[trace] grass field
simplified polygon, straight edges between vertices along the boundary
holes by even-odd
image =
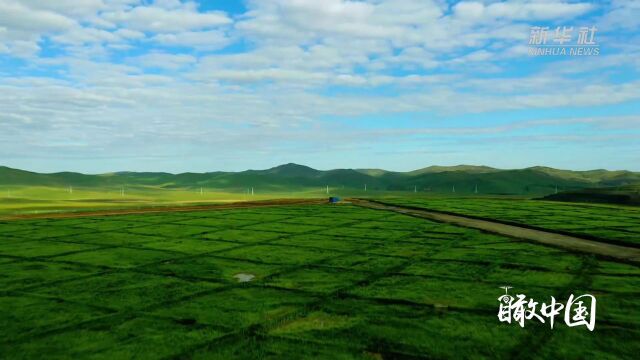
[[[417,198],[401,197],[403,198],[384,198],[384,202],[388,203],[442,211],[510,222],[570,233],[578,235],[594,237],[605,241],[612,242],[633,246],[640,246],[640,208],[631,206],[567,203],[560,202],[519,199],[476,198]]]
[[[328,196],[403,196],[406,192],[381,191],[344,189],[339,187],[329,188],[329,194],[326,193],[326,188],[297,188],[293,191],[269,191],[254,187],[253,195],[250,188],[230,190],[226,189],[198,188],[166,188],[155,186],[99,187],[58,187],[34,186],[5,186],[0,188],[0,217],[5,216],[29,214],[55,213],[107,209],[123,209],[223,203],[247,201],[254,201],[283,198],[324,198]]]
[[[69,188],[55,187],[24,186],[20,187],[14,186],[6,188],[4,192],[0,192],[0,216],[7,215],[82,211],[100,209],[120,209],[186,205],[250,201],[278,198],[295,198],[316,197],[321,194],[320,189],[291,193],[283,192],[274,192],[262,193],[255,190],[253,195],[243,189],[233,192],[216,189],[204,189],[200,193],[200,188],[194,189],[167,189],[149,186],[141,186],[131,187],[119,188],[74,187],[70,193]]]
[[[294,359],[539,358],[634,358],[640,349],[639,268],[472,230],[401,215],[344,205],[319,205],[227,210],[0,222],[0,352],[3,358],[97,358]],[[547,325],[528,322],[525,328],[497,322],[498,301],[504,284],[539,301],[567,298],[569,294],[593,293],[598,299],[597,328],[591,333],[585,327],[568,328],[561,320],[552,331]],[[238,282],[237,275],[255,276],[251,282]]]

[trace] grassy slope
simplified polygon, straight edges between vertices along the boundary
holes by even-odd
[[[191,188],[206,187],[235,192],[248,187],[260,188],[265,191],[286,192],[329,186],[336,188],[344,188],[362,189],[366,183],[369,190],[394,190],[409,191],[416,188],[422,191],[445,193],[451,192],[454,186],[457,193],[473,193],[477,185],[480,193],[487,194],[512,194],[532,196],[550,194],[557,188],[567,190],[606,185],[622,185],[630,183],[640,183],[640,174],[628,172],[609,172],[602,170],[587,172],[579,172],[542,168],[531,168],[519,170],[502,170],[475,166],[431,167],[405,173],[380,170],[363,170],[341,169],[321,171],[297,164],[288,164],[265,170],[251,170],[240,172],[185,173],[176,175],[165,173],[141,173],[129,172],[94,175],[71,173],[40,174],[0,167],[0,186],[43,186],[60,187],[75,186],[112,187],[141,185],[168,188]]]
[[[605,203],[625,205],[640,205],[640,185],[628,185],[626,186],[599,188],[592,188],[573,191],[567,191],[556,194],[547,195],[543,198],[546,200],[573,202],[600,203]]]
[[[559,177],[570,180],[586,181],[591,183],[612,186],[631,182],[632,183],[637,183],[639,178],[639,174],[624,170],[612,171],[601,169],[585,171],[571,171],[538,166],[530,169],[542,172],[555,177]]]

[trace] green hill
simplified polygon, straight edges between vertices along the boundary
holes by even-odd
[[[555,177],[542,172],[528,169],[521,170],[507,170],[488,172],[477,172],[451,171],[432,173],[426,173],[406,179],[403,185],[406,190],[413,188],[412,184],[423,190],[438,192],[475,193],[477,188],[478,193],[502,195],[553,193],[557,187],[562,190],[583,188],[589,184],[583,181],[566,179],[561,177]]]
[[[627,205],[640,205],[640,184],[635,185],[630,185],[614,187],[598,188],[590,188],[571,191],[559,192],[561,193],[548,195],[542,199],[546,200],[573,202],[600,203],[605,203]]]
[[[463,165],[459,165],[455,166],[431,166],[420,169],[415,170],[408,173],[410,175],[419,175],[429,173],[435,173],[450,172],[457,171],[467,173],[487,173],[500,171],[500,170],[493,168],[485,166]]]
[[[249,170],[238,172],[218,172],[173,174],[164,172],[121,172],[92,175],[70,172],[43,174],[4,167],[0,167],[0,186],[72,186],[95,187],[150,186],[169,188],[195,188],[202,187],[222,189],[245,189],[251,187],[257,187],[264,191],[292,191],[329,186],[333,188],[363,189],[366,184],[369,191],[414,191],[439,193],[478,194],[541,196],[558,192],[574,191],[583,189],[640,184],[640,174],[628,171],[609,171],[605,170],[575,171],[538,167],[514,170],[504,170],[481,166],[462,165],[449,167],[433,166],[408,172],[395,172],[378,169],[338,169],[322,171],[307,166],[290,163],[264,170]]]
[[[589,182],[596,184],[599,186],[621,186],[640,183],[640,173],[636,173],[624,170],[610,171],[602,169],[583,171],[575,171],[555,169],[547,167],[540,166],[529,168],[529,169],[547,174],[554,177],[558,177],[570,180]]]
[[[369,176],[378,177],[384,175],[388,173],[388,171],[381,169],[355,169],[356,171]]]

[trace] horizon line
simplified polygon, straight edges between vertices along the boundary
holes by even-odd
[[[408,173],[430,168],[440,167],[445,168],[467,167],[484,168],[500,171],[505,171],[524,170],[538,168],[545,168],[555,170],[578,172],[603,171],[612,172],[626,171],[636,173],[640,171],[627,169],[615,169],[599,168],[584,170],[580,170],[564,168],[558,168],[545,165],[536,165],[518,168],[502,168],[485,165],[464,164],[450,165],[429,165],[411,170],[401,171],[403,170],[391,170],[375,167],[338,167],[326,169],[321,169],[306,165],[293,162],[289,162],[262,169],[256,169],[250,168],[235,171],[225,170],[193,171],[174,172],[158,170],[152,171],[121,170],[117,171],[109,171],[97,173],[92,173],[70,170],[64,170],[49,172],[44,172],[22,168],[13,167],[0,164],[0,167],[16,170],[40,174],[49,175],[63,173],[73,173],[91,176],[130,173],[163,173],[172,175],[189,174],[204,174],[217,172],[234,173],[239,173],[249,171],[265,171],[289,165],[303,166],[318,171],[351,170],[357,171],[370,170],[379,170],[392,173]]]

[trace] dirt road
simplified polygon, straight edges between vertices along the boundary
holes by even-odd
[[[355,205],[373,209],[391,211],[403,214],[452,224],[521,239],[559,247],[570,250],[589,253],[640,264],[640,249],[621,246],[556,233],[504,224],[485,220],[481,220],[458,215],[447,214],[426,210],[420,210],[359,199],[349,199]]]

